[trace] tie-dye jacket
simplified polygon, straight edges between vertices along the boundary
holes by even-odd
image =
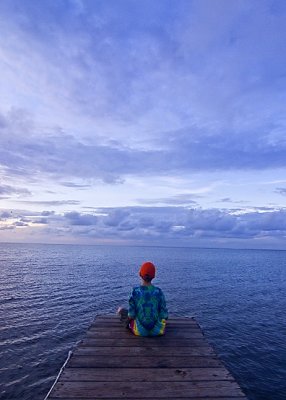
[[[148,286],[143,286],[143,285],[134,288],[129,299],[129,304],[128,315],[132,320],[130,324],[130,327],[135,335],[142,336],[155,336],[164,334],[166,324],[166,320],[168,317],[168,312],[164,295],[161,289],[152,285]]]

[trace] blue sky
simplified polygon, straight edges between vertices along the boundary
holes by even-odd
[[[111,0],[7,0],[0,3],[0,241],[26,242],[195,246],[257,248],[285,248],[286,218],[286,2],[277,0],[163,0],[159,1]]]

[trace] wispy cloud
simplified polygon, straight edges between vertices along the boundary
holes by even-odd
[[[28,189],[16,187],[8,185],[1,185],[0,183],[0,199],[2,196],[6,196],[6,198],[9,196],[13,195],[17,195],[21,197],[29,196],[32,194]]]
[[[225,203],[240,204],[245,204],[249,202],[245,200],[234,200],[229,197],[225,197],[227,198],[223,198],[217,201],[220,203]]]
[[[65,187],[72,188],[80,189],[84,189],[90,187],[91,185],[75,183],[76,182],[61,182],[60,184]]]
[[[34,205],[39,205],[52,207],[55,206],[55,207],[65,205],[79,205],[80,203],[79,201],[75,200],[53,200],[49,201],[37,200],[29,200],[31,201],[25,200],[18,200],[14,202],[20,203]]]
[[[282,195],[286,195],[286,188],[278,187],[280,188],[276,188],[275,192]]]
[[[216,170],[236,170],[259,169],[285,167],[286,163],[286,147],[269,145],[265,139],[242,141],[240,134],[236,137],[218,136],[211,137],[204,135],[192,137],[192,129],[176,132],[166,133],[166,148],[162,150],[144,150],[129,148],[123,145],[119,146],[85,143],[66,133],[53,131],[48,135],[36,136],[39,132],[24,119],[22,110],[18,116],[14,111],[12,116],[6,118],[5,128],[0,128],[2,132],[0,139],[1,148],[0,152],[2,168],[5,168],[7,175],[15,176],[19,175],[28,177],[32,174],[34,178],[40,175],[52,178],[62,178],[99,179],[111,184],[123,182],[124,177],[130,175],[156,176],[165,175],[167,171],[171,174]],[[58,182],[67,187],[87,187],[87,185],[69,182],[64,183]],[[16,121],[10,119],[16,117]],[[26,135],[20,135],[24,131]]]
[[[180,194],[164,198],[146,199],[138,199],[138,202],[142,204],[149,204],[151,205],[158,204],[181,205],[186,205],[197,204],[197,202],[193,199],[195,198],[199,198],[203,197],[201,195],[193,194],[192,193],[188,194],[182,193],[184,194]]]

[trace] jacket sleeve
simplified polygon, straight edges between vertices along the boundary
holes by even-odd
[[[168,309],[167,309],[165,297],[162,291],[161,292],[159,307],[159,318],[162,319],[168,319]]]
[[[135,319],[136,315],[136,306],[134,296],[134,288],[129,298],[129,304],[128,313],[128,317],[132,319]]]

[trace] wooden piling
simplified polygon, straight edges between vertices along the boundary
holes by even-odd
[[[169,318],[165,336],[152,338],[137,337],[127,330],[115,316],[102,316],[96,318],[95,322],[90,326],[86,336],[73,352],[61,372],[57,381],[47,396],[47,400],[97,400],[102,399],[109,400],[130,399],[134,400],[155,399],[160,400],[165,399],[174,400],[185,399],[200,400],[204,399],[215,400],[241,400],[246,398],[239,386],[223,364],[207,341],[195,319],[191,318]]]

